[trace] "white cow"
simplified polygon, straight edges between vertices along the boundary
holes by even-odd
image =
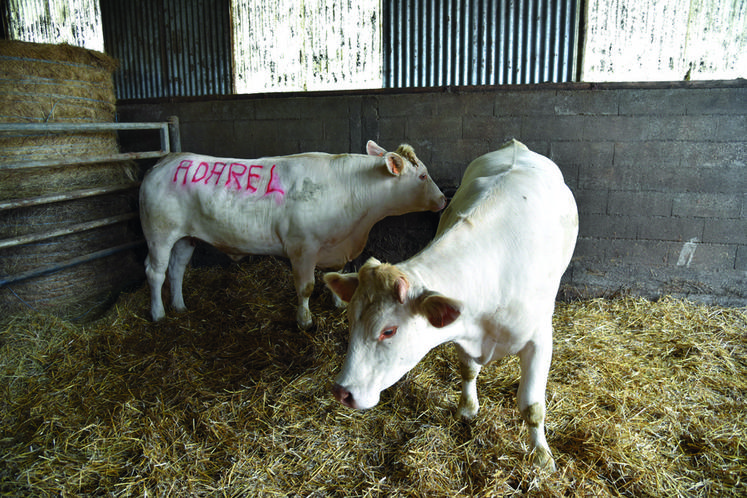
[[[362,252],[370,230],[375,223],[387,216],[426,210],[438,211],[445,206],[445,198],[409,145],[402,145],[394,152],[387,152],[370,140],[367,145],[368,155],[312,153],[256,159],[219,158],[187,153],[170,155],[159,162],[144,178],[140,191],[141,221],[149,252],[145,263],[147,279],[151,289],[151,316],[156,321],[165,316],[161,290],[168,269],[173,307],[179,311],[186,310],[182,295],[182,282],[185,269],[193,251],[195,238],[207,242],[237,260],[247,254],[283,256],[290,258],[298,297],[297,321],[300,327],[307,328],[313,324],[308,302],[314,286],[314,267],[339,268]]]
[[[517,396],[521,415],[528,425],[534,464],[554,469],[554,463],[544,434],[545,392],[552,351],[552,316],[559,283],[573,253],[578,229],[578,216],[574,198],[555,163],[527,149],[524,145],[514,140],[497,150],[471,162],[449,207],[443,213],[435,239],[417,255],[397,265],[383,264],[372,258],[355,274],[326,273],[324,282],[343,300],[349,302],[350,342],[345,362],[332,390],[336,398],[347,407],[366,409],[378,404],[380,392],[396,382],[438,344],[454,341],[461,364],[462,392],[457,415],[471,419],[479,409],[475,380],[482,366],[509,354],[519,354],[522,375]]]

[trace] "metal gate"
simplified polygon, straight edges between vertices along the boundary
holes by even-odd
[[[138,212],[134,206],[128,211],[108,212],[102,217],[103,212],[91,214],[80,210],[80,202],[89,203],[94,199],[114,198],[120,194],[136,192],[140,182],[134,179],[125,182],[80,188],[37,196],[0,200],[0,211],[4,216],[31,209],[38,213],[35,218],[25,217],[28,226],[6,227],[5,233],[10,235],[0,239],[0,250],[4,251],[0,263],[0,288],[7,288],[21,303],[31,306],[9,286],[60,272],[144,245],[145,240],[120,240],[113,245],[109,240],[91,235],[95,232],[138,219]],[[108,132],[123,130],[158,130],[161,138],[160,150],[80,157],[72,155],[51,159],[8,161],[0,162],[0,172],[7,176],[18,171],[26,175],[28,171],[40,170],[46,174],[53,169],[66,170],[72,166],[86,168],[136,159],[158,158],[180,150],[178,120],[174,117],[168,122],[144,123],[55,123],[32,124],[22,123],[0,123],[0,134],[19,136],[70,134],[84,134],[103,131]],[[86,240],[87,250],[80,251],[68,247],[72,235]],[[55,245],[54,258],[37,261],[43,245]],[[59,217],[48,215],[58,210],[65,212],[64,223],[59,223]],[[79,203],[74,209],[61,210],[60,206]],[[24,261],[23,270],[17,271],[15,261]],[[96,289],[105,294],[108,289]],[[7,250],[13,250],[13,255],[7,254]],[[48,299],[61,299],[57,296]]]

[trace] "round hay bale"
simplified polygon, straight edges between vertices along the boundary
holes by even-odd
[[[85,123],[113,121],[116,109],[112,72],[116,66],[116,61],[105,54],[68,45],[54,45],[0,40],[0,121],[8,123]],[[105,155],[117,152],[116,134],[110,132],[74,134],[12,133],[0,136],[0,163],[50,159],[73,156]]]
[[[117,64],[115,60],[102,53],[68,45],[41,44],[15,41],[0,41],[0,99],[0,118],[5,122],[103,122],[112,121],[115,113],[114,87],[111,75]]]
[[[89,123],[114,121],[116,101],[112,77],[117,62],[105,54],[68,45],[52,45],[0,40],[0,121],[8,123]],[[69,164],[62,166],[8,170],[1,166],[29,161],[48,161],[62,158],[72,162],[94,156],[104,156],[119,153],[115,132],[53,133],[23,131],[0,133],[0,201],[23,199],[96,187],[133,184],[140,172],[134,163]],[[30,307],[66,318],[73,318],[87,312],[128,284],[142,278],[142,266],[133,253],[128,251],[0,288],[0,314],[11,314]],[[0,211],[0,239],[42,232],[134,211],[136,207],[136,188],[112,194]],[[12,247],[0,249],[0,276],[5,277],[65,262],[77,257],[130,242],[137,238],[137,224],[125,222]]]

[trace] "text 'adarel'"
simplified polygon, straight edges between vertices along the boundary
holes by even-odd
[[[182,160],[176,168],[172,182],[180,185],[201,184],[207,185],[211,183],[216,186],[222,185],[226,189],[234,188],[251,194],[261,192],[262,196],[273,195],[279,204],[285,195],[285,191],[275,171],[276,165],[268,166],[257,164],[250,165],[234,162],[228,163],[216,161],[212,163],[201,161],[193,168],[195,161],[191,160]],[[269,167],[269,175],[266,173]]]

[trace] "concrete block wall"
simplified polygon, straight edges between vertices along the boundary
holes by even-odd
[[[667,294],[730,305],[747,305],[747,81],[738,80],[725,82],[682,82],[651,84],[564,84],[517,86],[245,96],[153,102],[120,102],[118,111],[121,121],[151,121],[180,116],[183,150],[224,156],[255,157],[313,150],[333,152],[362,152],[369,138],[392,150],[401,142],[411,143],[445,193],[454,192],[468,163],[476,157],[499,147],[510,138],[517,138],[532,149],[556,161],[578,201],[581,231],[573,261],[564,278],[563,293],[565,297],[610,295],[631,292],[653,298]],[[374,228],[364,258],[370,255],[395,262],[415,254],[432,237],[438,217],[426,212],[385,220]]]

